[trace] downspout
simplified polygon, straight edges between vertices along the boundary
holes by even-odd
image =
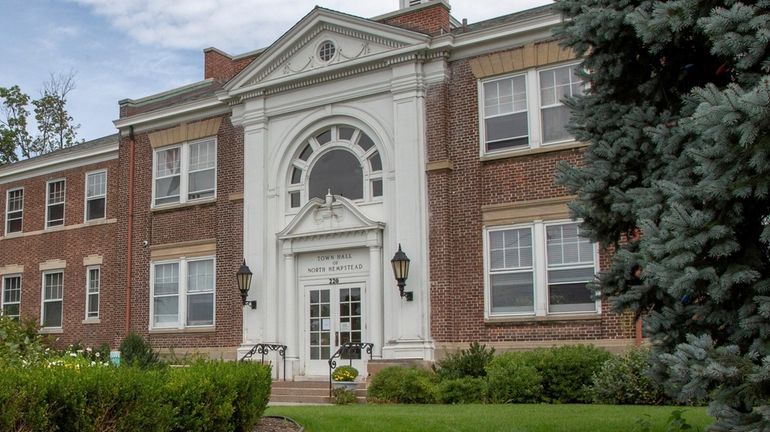
[[[127,213],[128,217],[127,238],[127,264],[126,285],[125,308],[124,332],[126,336],[130,333],[132,278],[133,231],[134,213],[134,182],[135,148],[135,139],[133,126],[129,126],[129,155],[128,170],[129,174],[128,179],[128,204]]]

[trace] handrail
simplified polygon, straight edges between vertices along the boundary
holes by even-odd
[[[337,366],[336,358],[341,358],[341,356],[347,354],[347,355],[351,368],[353,359],[350,354],[360,353],[363,351],[370,356],[370,361],[372,358],[372,352],[374,345],[373,343],[363,342],[347,342],[342,344],[334,354],[328,359],[329,369],[329,395],[332,396],[332,375]]]
[[[250,349],[239,361],[244,361],[249,358],[252,358],[255,353],[261,355],[261,364],[264,364],[265,359],[265,355],[270,351],[275,351],[282,357],[283,361],[283,380],[286,381],[286,361],[285,354],[287,347],[286,345],[277,344],[273,344],[259,343]]]

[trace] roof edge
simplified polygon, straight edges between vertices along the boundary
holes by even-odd
[[[118,101],[119,106],[131,106],[136,107],[159,101],[194,90],[209,86],[214,83],[215,79],[211,78],[182,86],[169,90],[137,99],[123,99]],[[219,52],[222,52],[213,48],[211,48]]]

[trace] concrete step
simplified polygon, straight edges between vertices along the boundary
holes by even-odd
[[[272,386],[271,397],[270,402],[281,404],[328,404],[333,403],[333,399],[329,395],[329,381],[273,381]],[[367,383],[362,382],[357,384],[353,391],[356,395],[358,403],[366,403],[366,392]]]
[[[271,395],[270,403],[276,402],[277,403],[292,403],[315,404],[332,404],[332,399],[328,397],[328,392],[326,395],[322,396],[293,395]]]
[[[329,381],[285,381],[277,380],[272,382],[272,388],[303,388],[305,389],[310,388],[324,388],[328,389],[329,385]]]

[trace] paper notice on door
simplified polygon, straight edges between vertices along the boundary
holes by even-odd
[[[329,318],[323,318],[321,324],[321,329],[322,331],[326,331],[330,330],[330,324],[331,322]]]
[[[349,332],[351,329],[351,323],[349,322],[341,322],[340,325],[340,331],[345,332]]]

